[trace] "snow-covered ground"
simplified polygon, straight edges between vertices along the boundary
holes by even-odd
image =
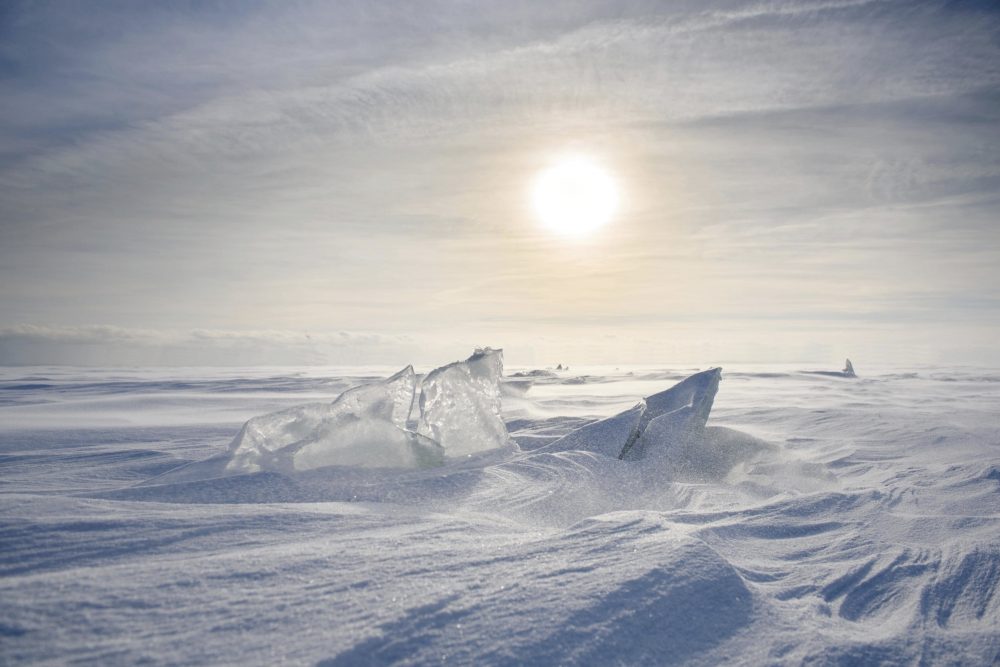
[[[858,379],[801,373],[808,367],[726,367],[708,424],[715,426],[696,465],[671,470],[582,451],[535,451],[597,417],[607,417],[699,370],[692,368],[574,368],[506,387],[502,415],[522,452],[485,452],[439,467],[405,471],[341,468],[158,482],[156,478],[181,465],[219,455],[249,417],[297,404],[331,400],[345,389],[399,369],[88,370],[59,368],[0,368],[0,662],[124,664],[555,664],[994,664],[1000,653],[1000,371],[969,368],[875,368],[857,359]]]

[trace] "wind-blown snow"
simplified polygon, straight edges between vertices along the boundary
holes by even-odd
[[[274,376],[272,371],[96,371],[43,368],[0,370],[0,663],[85,661],[97,664],[169,663],[447,664],[993,664],[1000,652],[1000,372],[976,369],[858,367],[862,377],[819,375],[788,368],[728,368],[715,389],[708,371],[682,401],[653,410],[654,398],[694,373],[694,369],[581,369],[522,376],[517,390],[503,389],[502,418],[519,447],[481,447],[430,467],[386,470],[340,458],[335,466],[262,465],[247,458],[247,473],[225,469],[235,458],[226,444],[249,418],[293,407],[279,433],[300,419],[306,435],[341,428],[330,399],[357,385],[384,398],[362,396],[346,413],[431,440],[412,413],[394,398],[384,371]],[[614,447],[584,446],[647,434],[664,414],[687,415],[688,435],[645,444],[636,460],[622,460]],[[321,418],[307,412],[309,403],[323,405]],[[258,449],[280,451],[297,440]]]

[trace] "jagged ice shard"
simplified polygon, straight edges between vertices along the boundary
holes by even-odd
[[[441,445],[405,428],[417,384],[413,368],[409,366],[386,380],[349,389],[330,404],[318,403],[304,405],[253,418],[246,423],[230,447],[231,458],[226,468],[228,472],[253,472],[268,470],[285,472],[306,470],[333,465],[351,465],[365,467],[419,467],[438,464],[444,460]]]
[[[721,368],[715,368],[692,375],[665,391],[647,397],[634,407],[611,417],[593,423],[576,430],[545,447],[548,451],[586,450],[625,460],[635,460],[647,457],[668,457],[698,443],[702,438],[721,377]]]
[[[480,451],[504,446],[509,443],[507,431],[500,417],[500,378],[502,374],[502,351],[488,348],[476,351],[467,361],[453,363],[432,371],[420,383],[411,365],[386,380],[348,389],[330,404],[318,403],[304,405],[249,419],[231,445],[226,473],[249,473],[262,471],[291,472],[334,466],[383,467],[409,468],[442,465],[447,457],[464,456]]]
[[[419,413],[418,432],[441,444],[449,456],[460,456],[504,446],[508,441],[507,429],[500,416],[501,400],[500,380],[502,375],[502,351],[487,348],[475,352],[467,361],[449,364],[430,372],[421,383],[418,403]]]
[[[437,368],[420,379],[410,365],[388,379],[348,389],[331,403],[308,404],[249,419],[230,446],[225,472],[231,474],[271,471],[287,473],[334,466],[410,468],[442,465],[447,460],[505,447],[514,447],[501,416],[502,351],[484,348],[465,360]],[[701,443],[722,372],[717,368],[694,374],[665,391],[646,397],[631,409],[573,431],[542,449],[549,451],[585,450],[624,460],[680,457]]]

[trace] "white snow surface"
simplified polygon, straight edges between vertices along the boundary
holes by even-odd
[[[581,368],[522,376],[504,388],[501,415],[519,448],[480,448],[428,468],[307,465],[227,471],[230,441],[248,419],[287,408],[311,430],[318,421],[303,405],[327,405],[347,389],[389,376],[393,369],[169,369],[5,368],[0,378],[0,663],[179,664],[629,664],[994,664],[1000,653],[1000,370],[928,367],[902,369],[858,363],[859,378],[811,373],[807,367],[726,367],[707,424],[694,418],[695,444],[621,461],[611,449],[575,448],[564,437],[581,428],[631,434],[649,407],[643,403],[701,368]],[[374,424],[433,440],[388,400],[363,402]],[[679,408],[696,411],[694,398]]]

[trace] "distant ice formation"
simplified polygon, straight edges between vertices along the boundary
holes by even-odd
[[[852,362],[848,357],[845,361],[845,368],[840,371],[802,371],[811,375],[821,375],[833,377],[857,378]]]
[[[508,377],[515,378],[552,378],[558,376],[553,372],[548,370],[538,369],[527,371],[521,371],[513,373]]]
[[[635,460],[650,456],[666,455],[668,449],[682,449],[700,440],[703,435],[721,377],[721,368],[714,368],[693,375],[664,391],[645,398],[634,407],[606,419],[598,421],[571,432],[562,438],[546,446],[547,451],[585,450],[624,460]]]
[[[463,456],[508,445],[510,441],[500,414],[500,379],[502,375],[502,350],[478,349],[467,361],[453,363],[431,371],[420,382],[411,365],[385,380],[348,389],[333,402],[308,404],[253,418],[246,423],[231,445],[225,470],[229,473],[250,473],[265,470],[280,472],[302,471],[336,465],[367,467],[428,467],[442,464],[447,457]]]

